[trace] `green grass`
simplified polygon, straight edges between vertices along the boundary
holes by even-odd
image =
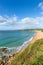
[[[8,65],[43,65],[43,39],[41,39],[34,42],[33,44],[30,44],[22,53],[19,54],[15,58],[10,59],[10,62],[8,63]],[[11,63],[10,63],[11,62]]]

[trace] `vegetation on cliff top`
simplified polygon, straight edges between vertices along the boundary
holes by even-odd
[[[29,45],[23,52],[15,56],[15,58],[11,58],[9,61],[11,62],[8,62],[8,65],[43,65],[43,39],[41,39],[34,42],[34,43]]]

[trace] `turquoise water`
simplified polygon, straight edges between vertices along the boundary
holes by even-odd
[[[28,40],[33,36],[35,32],[31,31],[0,31],[0,47],[14,47],[21,46],[24,42]]]
[[[34,31],[0,31],[0,47],[7,47],[11,49],[12,48],[14,48],[13,51],[14,49],[17,50],[22,44],[23,46],[23,43],[30,39],[35,33]],[[13,50],[11,50],[11,51],[12,51]]]

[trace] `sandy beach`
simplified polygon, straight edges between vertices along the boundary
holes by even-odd
[[[38,32],[34,35],[32,41],[31,39],[31,43],[32,43],[37,40],[40,39],[42,39],[43,37],[43,32],[41,31],[35,31]]]

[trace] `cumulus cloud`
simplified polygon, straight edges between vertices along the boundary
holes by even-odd
[[[13,17],[9,17],[9,16],[6,17],[0,16],[0,25],[13,25],[17,20],[17,16],[14,15]]]
[[[31,25],[38,24],[38,16],[37,18],[33,18],[27,17],[23,19],[22,19],[20,23],[25,24],[30,24]]]
[[[17,26],[19,26],[21,29],[21,27],[26,28],[43,28],[43,17],[37,17],[33,18],[31,17],[27,17],[20,20],[21,21],[16,22]]]
[[[18,19],[18,17],[14,15],[15,16],[10,17],[8,16],[2,17],[4,16],[0,16],[0,24],[1,28],[3,25],[5,27],[6,26],[13,29],[24,28],[28,27],[26,28],[33,28],[31,27],[36,28],[42,26],[43,28],[43,17],[34,17],[36,18],[31,17],[27,17],[20,19]]]
[[[25,24],[32,25],[37,25],[41,22],[42,24],[43,20],[43,17],[37,17],[33,18],[28,17],[21,19],[18,23],[18,24],[25,25]]]

